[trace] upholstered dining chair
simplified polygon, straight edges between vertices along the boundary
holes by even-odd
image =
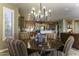
[[[6,39],[6,41],[8,49],[10,56],[14,56],[15,55],[15,51],[13,45],[13,41],[15,40],[11,38],[7,38],[9,39]]]
[[[9,39],[9,38],[5,41],[7,42],[7,46],[9,51],[10,56],[28,56],[28,53],[27,48],[24,42],[20,40],[16,39],[17,40],[13,39]],[[29,55],[30,56],[37,56],[41,55],[37,52],[34,52]]]
[[[70,49],[71,49],[74,42],[74,37],[73,36],[69,36],[69,38],[67,40],[65,44],[62,52],[60,51],[58,51],[58,56],[63,56],[63,55],[67,56]]]
[[[7,39],[6,40],[6,41],[8,49],[10,55],[13,55],[13,52],[11,52],[12,50],[10,43],[11,40]]]
[[[7,38],[9,39],[6,39],[8,49],[10,56],[27,56],[28,55],[27,52],[26,45],[24,44],[25,43],[19,40],[16,40],[11,38]]]
[[[16,40],[15,45],[15,47],[17,54],[16,56],[38,56],[41,55],[37,52],[34,52],[28,55],[28,51],[26,46],[24,42],[20,40]]]
[[[24,42],[20,40],[16,40],[14,44],[16,53],[16,56],[28,56],[28,54],[26,46]]]

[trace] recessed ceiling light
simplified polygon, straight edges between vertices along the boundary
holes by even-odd
[[[75,4],[76,8],[77,6],[78,8],[79,4]]]
[[[70,8],[65,8],[66,11],[70,10],[68,9]]]

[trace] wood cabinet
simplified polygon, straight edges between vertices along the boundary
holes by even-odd
[[[24,24],[24,17],[20,16],[22,17],[19,17],[19,22],[20,32],[23,32]]]
[[[27,29],[25,30],[26,32],[28,28],[29,32],[30,32],[32,28],[32,31],[34,31],[38,29],[42,30],[40,29],[43,28],[44,30],[47,29],[56,30],[56,28],[57,22],[49,21],[35,21],[29,20],[31,21],[25,20],[24,21],[24,25],[23,23],[24,29]],[[21,24],[21,26],[22,26],[22,25]]]

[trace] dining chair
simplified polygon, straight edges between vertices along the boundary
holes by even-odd
[[[21,41],[16,39],[16,40],[11,38],[7,38],[6,41],[8,49],[10,56],[27,56],[27,52],[26,45],[25,46],[24,42]]]
[[[34,52],[28,55],[27,47],[26,46],[24,42],[20,40],[16,39],[17,40],[8,38],[7,40],[6,38],[7,45],[9,52],[10,56],[37,56],[41,55],[37,52]]]
[[[27,40],[25,39],[29,40],[30,38],[30,33],[28,32],[20,32],[19,35],[19,39],[24,40],[24,39]]]
[[[15,45],[15,47],[17,52],[17,56],[39,56],[41,55],[37,52],[35,52],[28,54],[28,51],[26,46],[24,42],[20,40],[16,40]]]
[[[10,45],[10,40],[6,39],[6,41],[8,49],[10,55],[13,55],[13,53],[12,51],[11,53],[12,49]]]
[[[20,40],[16,40],[14,44],[16,53],[16,56],[28,56],[28,54],[26,46],[24,42]]]
[[[67,56],[70,49],[71,49],[74,42],[74,37],[73,36],[69,36],[69,37],[66,42],[64,46],[63,51],[58,51],[58,56],[62,56],[60,55],[64,56],[63,55]]]
[[[13,43],[14,39],[10,38],[6,39],[6,41],[8,49],[10,56],[14,56],[15,55],[14,46],[13,48]]]

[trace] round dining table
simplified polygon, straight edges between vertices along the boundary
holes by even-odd
[[[28,46],[27,49],[29,54],[35,52],[41,52],[39,53],[44,52],[58,51],[56,50],[58,49],[62,46],[63,46],[62,42],[59,40],[47,40],[47,42],[43,42],[45,43],[38,45],[38,43],[37,45],[35,41],[31,40],[28,42]]]

